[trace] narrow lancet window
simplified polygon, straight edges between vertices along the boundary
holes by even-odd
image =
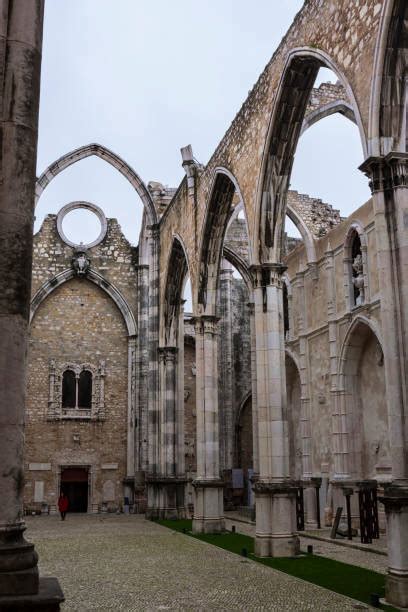
[[[353,282],[353,302],[354,306],[359,306],[365,302],[364,285],[364,278],[363,261],[360,238],[357,232],[355,232],[352,243],[351,248],[352,284]]]
[[[76,408],[76,377],[75,373],[71,370],[65,370],[63,374],[62,387],[62,408]]]
[[[288,290],[286,282],[284,282],[283,285],[283,304],[284,326],[284,332],[285,338],[287,341],[289,334],[290,326],[289,311],[289,307]]]
[[[91,409],[92,403],[92,373],[87,370],[83,370],[80,374],[78,384],[78,407],[82,409]]]

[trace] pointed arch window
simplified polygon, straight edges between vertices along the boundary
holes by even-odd
[[[292,300],[292,286],[289,278],[286,272],[283,276],[282,291],[282,304],[283,314],[284,336],[286,342],[292,341],[293,337],[293,332],[294,328],[293,323]]]
[[[91,409],[92,403],[92,373],[88,370],[81,370],[78,380],[78,407],[85,409]]]
[[[356,307],[364,303],[365,300],[364,289],[363,258],[362,259],[361,241],[357,232],[354,232],[354,236],[351,245],[352,273],[353,295],[353,302]]]
[[[62,387],[62,409],[76,408],[77,385],[76,376],[74,370],[68,369],[63,372]]]
[[[285,339],[287,339],[289,334],[290,328],[289,309],[289,305],[288,290],[286,282],[284,282],[283,285],[283,303],[284,325],[284,329]]]
[[[345,280],[346,298],[349,304],[350,309],[360,307],[369,301],[368,290],[367,242],[367,237],[362,227],[355,222],[350,228],[345,241],[344,250]]]

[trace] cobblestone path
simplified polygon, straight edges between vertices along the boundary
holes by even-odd
[[[223,550],[149,522],[138,516],[69,515],[64,523],[57,517],[28,517],[27,539],[34,541],[40,557],[40,574],[58,577],[67,600],[62,608],[64,612],[107,611],[145,611],[168,610],[204,611],[213,610],[238,611],[303,611],[310,610],[330,612],[360,609],[365,607],[334,593],[291,577]]]

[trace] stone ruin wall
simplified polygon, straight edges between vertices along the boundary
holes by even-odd
[[[357,0],[351,6],[349,0],[339,0],[335,3],[318,0],[308,0],[295,18],[290,28],[243,104],[199,177],[196,193],[197,203],[187,196],[186,180],[183,181],[160,223],[161,243],[161,268],[165,270],[173,235],[179,235],[184,243],[188,257],[193,294],[195,294],[198,280],[198,257],[206,210],[215,169],[219,167],[227,168],[236,178],[247,207],[248,227],[251,243],[254,237],[256,217],[255,203],[261,167],[273,106],[288,55],[291,50],[307,47],[311,52],[315,49],[327,54],[337,65],[352,89],[361,115],[361,129],[366,132],[368,128],[370,91],[371,82],[365,75],[372,74],[375,43],[383,2],[372,2],[368,0]],[[164,282],[163,278],[160,293],[164,292]]]
[[[61,466],[81,465],[90,466],[91,476],[91,511],[100,510],[103,503],[112,510],[121,507],[123,500],[123,480],[126,475],[126,465],[128,390],[128,333],[122,314],[108,294],[86,278],[75,277],[59,286],[39,305],[30,327],[28,359],[27,413],[25,463],[25,509],[38,512],[43,504],[54,512],[58,491],[59,470]],[[97,366],[103,360],[105,364],[104,394],[105,402],[105,418],[93,420],[49,419],[47,412],[50,396],[50,359],[54,359],[58,368],[65,363],[90,363]],[[121,291],[134,315],[137,319],[137,250],[128,243],[115,219],[108,219],[107,235],[101,243],[89,250],[91,267],[111,282]],[[70,269],[73,249],[62,241],[56,229],[56,215],[48,215],[34,238],[32,294],[34,294],[42,284],[64,270]],[[43,493],[42,502],[36,500],[41,489]]]

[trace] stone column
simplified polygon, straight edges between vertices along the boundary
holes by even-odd
[[[14,1],[0,0],[0,42],[2,59],[0,68],[1,102],[0,213],[0,467],[0,609],[22,609],[29,600],[33,610],[47,609],[58,610],[63,596],[56,579],[39,579],[36,553],[33,545],[26,542],[23,536],[24,530],[22,499],[24,484],[24,466],[23,459],[26,381],[26,358],[31,285],[35,178],[38,120],[43,14],[43,2],[39,0]]]
[[[231,297],[233,272],[231,264],[223,258],[220,273],[219,285],[220,339],[218,350],[219,350],[220,372],[219,380],[220,406],[222,406],[222,410],[220,410],[220,463],[221,471],[226,470],[231,470],[233,467],[234,455],[234,440],[235,434],[233,408],[233,396],[234,392],[233,377],[232,319]]]
[[[309,367],[308,344],[306,333],[307,321],[306,313],[307,309],[304,283],[305,277],[305,270],[297,274],[292,286],[297,288],[298,296],[298,319],[299,351],[299,361],[301,389],[301,416],[302,458],[302,480],[304,488],[304,497],[306,528],[313,529],[317,527],[315,505],[315,492],[312,485],[311,487],[312,469],[311,416],[310,418]]]
[[[159,256],[160,232],[157,224],[147,227],[149,234],[149,290],[148,311],[149,315],[148,324],[148,359],[149,363],[148,372],[148,471],[146,475],[147,489],[147,515],[154,516],[161,504],[159,497],[159,489],[157,485],[157,477],[160,472],[160,418],[159,395],[158,348],[159,313]]]
[[[222,531],[224,527],[223,508],[223,483],[220,479],[219,454],[218,379],[217,355],[218,351],[218,318],[214,316],[203,316],[195,318],[196,346],[196,394],[197,416],[197,477],[193,484],[195,491],[193,526],[193,531],[197,533],[216,533]]]
[[[177,426],[176,435],[176,476],[179,482],[177,486],[177,510],[179,518],[185,518],[187,505],[186,496],[186,489],[187,481],[185,467],[185,439],[184,416],[184,408],[185,404],[184,397],[184,308],[185,300],[181,300],[180,306],[178,332],[177,374],[176,415],[176,422]]]
[[[388,550],[389,565],[386,586],[386,597],[388,602],[399,607],[408,607],[408,448],[407,444],[408,410],[407,388],[408,360],[407,342],[408,338],[408,184],[407,169],[408,153],[391,153],[382,158],[370,158],[360,167],[371,180],[370,185],[372,189],[377,250],[377,259],[381,300],[381,313],[388,419],[393,481],[391,486],[385,488],[385,494],[381,500],[384,504],[387,518]]]
[[[148,302],[149,288],[148,284],[149,266],[141,264],[137,266],[138,278],[138,336],[136,344],[135,389],[136,402],[135,413],[135,466],[134,489],[134,512],[139,513],[145,512],[146,507],[145,474],[148,468],[148,372],[149,366],[148,343]]]
[[[161,390],[161,434],[160,438],[161,442],[160,446],[161,454],[161,468],[156,477],[159,504],[158,511],[158,517],[166,519],[177,519],[176,482],[176,371],[177,348],[168,346],[159,348],[160,377],[162,381]]]
[[[259,476],[259,452],[258,429],[257,398],[257,378],[256,355],[256,345],[255,322],[255,311],[254,302],[248,303],[248,307],[250,322],[251,350],[251,376],[252,398],[252,417],[253,439],[253,467],[255,479]]]
[[[408,579],[408,488],[390,485],[385,487],[384,496],[379,499],[385,506],[387,525],[388,551],[388,572],[386,580],[386,601],[400,608],[408,609],[408,591],[407,587]]]
[[[135,369],[136,365],[136,336],[128,336],[128,393],[127,402],[128,406],[127,419],[127,466],[124,491],[124,496],[129,498],[130,507],[134,505],[135,463],[135,425],[137,421],[136,408],[136,373]]]
[[[256,340],[258,423],[259,453],[259,477],[254,487],[256,498],[256,528],[255,551],[258,556],[294,556],[298,551],[299,545],[296,533],[295,502],[296,489],[295,484],[289,477],[288,428],[286,409],[286,390],[282,282],[283,265],[277,264],[265,264],[261,266],[253,266]]]

